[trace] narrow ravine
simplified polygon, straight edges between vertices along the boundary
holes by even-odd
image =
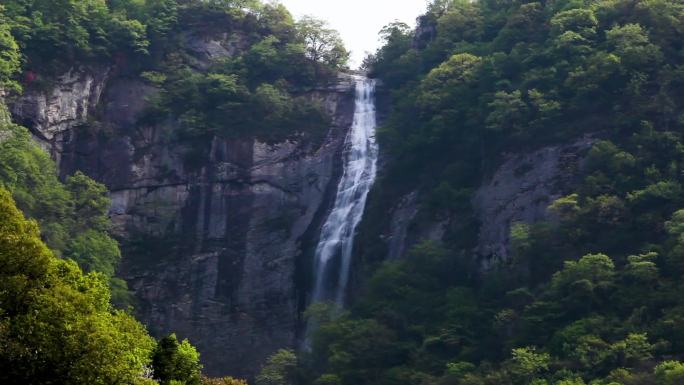
[[[333,207],[322,228],[320,237],[315,252],[315,284],[310,302],[332,302],[340,306],[344,305],[346,289],[349,277],[355,231],[362,218],[368,194],[376,178],[378,149],[375,137],[376,125],[376,117],[374,93],[376,84],[374,80],[356,75],[355,113],[352,127],[346,139],[344,158],[344,169],[338,187]]]

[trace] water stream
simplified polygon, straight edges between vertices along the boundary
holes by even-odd
[[[375,180],[377,168],[378,146],[375,139],[376,117],[374,93],[375,89],[375,80],[356,75],[355,109],[352,127],[346,138],[343,162],[344,166],[343,173],[339,183],[333,207],[322,228],[315,254],[315,284],[310,302],[332,302],[339,306],[344,305],[351,264],[353,243],[356,229],[362,218],[368,194]]]

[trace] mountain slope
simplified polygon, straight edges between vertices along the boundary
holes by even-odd
[[[311,355],[304,355],[310,381],[341,384],[590,384],[664,384],[681,382],[682,350],[679,335],[681,305],[680,230],[682,196],[682,106],[684,6],[680,1],[476,1],[433,1],[415,30],[396,22],[381,32],[387,44],[366,62],[384,84],[384,123],[379,137],[386,165],[370,200],[358,245],[355,303],[348,313],[335,320],[323,308],[310,312],[322,325]]]

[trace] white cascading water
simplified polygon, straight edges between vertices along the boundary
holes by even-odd
[[[376,125],[376,118],[374,94],[375,90],[375,80],[355,75],[356,88],[354,120],[352,127],[346,139],[343,174],[339,183],[334,205],[322,229],[315,253],[315,283],[311,303],[324,301],[333,302],[340,307],[344,304],[346,288],[349,277],[355,231],[362,218],[368,194],[375,180],[377,168],[378,148],[375,137]],[[336,260],[340,262],[336,269],[331,269],[330,263]],[[336,276],[331,276],[334,272]]]

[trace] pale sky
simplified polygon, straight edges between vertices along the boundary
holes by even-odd
[[[352,58],[349,64],[351,68],[356,68],[361,62],[366,51],[373,52],[379,47],[378,33],[383,26],[395,20],[403,21],[411,26],[415,26],[415,20],[426,8],[428,0],[280,0],[290,11],[296,19],[304,15],[310,15],[328,21],[332,27],[340,32],[348,49],[352,51]]]

